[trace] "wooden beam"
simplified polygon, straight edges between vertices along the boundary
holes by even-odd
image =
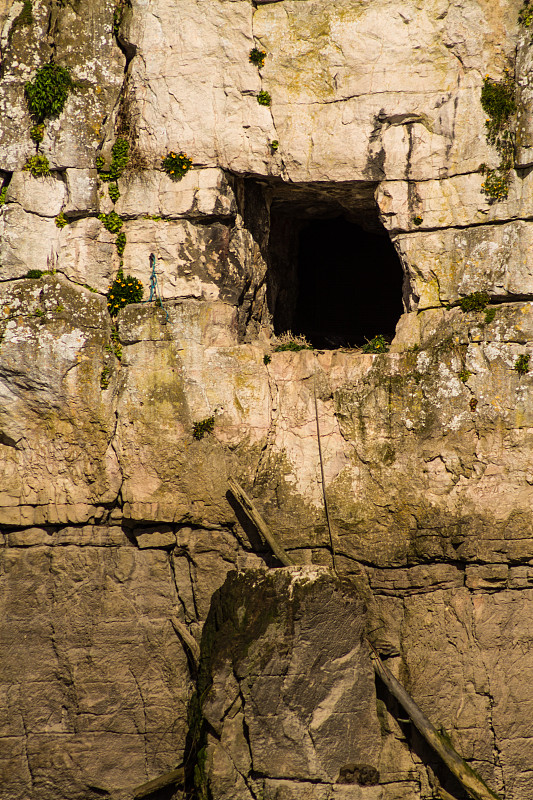
[[[140,800],[161,789],[174,784],[179,784],[184,782],[184,770],[183,765],[177,768],[160,776],[133,789],[133,796],[134,800]]]
[[[194,637],[189,632],[185,625],[174,615],[170,619],[176,633],[180,638],[185,646],[186,646],[197,669],[199,664],[200,656],[200,648]]]
[[[240,485],[234,479],[229,478],[228,482],[231,492],[247,516],[252,522],[258,530],[264,541],[268,544],[276,558],[285,566],[293,566],[294,562],[283,548],[278,542],[275,536],[263,518],[251,499]]]
[[[390,692],[398,701],[407,713],[411,720],[425,740],[440,757],[448,768],[474,800],[501,800],[500,796],[493,792],[455,750],[445,737],[436,730],[415,702],[383,663],[377,652],[369,643],[374,670]]]

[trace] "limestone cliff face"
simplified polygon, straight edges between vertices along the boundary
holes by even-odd
[[[275,565],[227,500],[227,477],[239,479],[295,561],[304,564],[331,565],[320,477],[315,407],[316,403],[338,571],[367,600],[361,613],[412,695],[434,722],[445,726],[459,750],[506,800],[523,800],[532,790],[529,609],[533,584],[533,404],[526,356],[533,355],[532,32],[518,21],[522,0],[130,0],[5,0],[0,7],[0,199],[0,580],[2,603],[0,773],[6,800],[91,798],[145,781],[179,763],[185,747],[195,678],[170,620],[179,619],[199,642],[212,597],[230,570]],[[350,348],[273,352],[272,335],[292,327],[298,295],[297,250],[311,226],[338,216],[393,243],[403,270],[403,312],[389,352],[375,355]],[[239,768],[239,797],[429,798],[442,796],[430,757],[378,697],[380,728],[368,759],[381,776],[380,785],[344,787],[328,769],[269,769],[250,752]],[[499,167],[498,151],[488,143],[480,96],[485,76],[501,82],[512,80],[514,153],[507,197],[494,202],[482,192],[485,171]],[[24,85],[49,60],[69,69],[74,84],[61,115],[46,119],[38,153],[47,157],[51,174],[36,178],[24,166],[36,151]],[[121,264],[148,289],[153,252],[163,304],[129,304],[112,323],[105,295]],[[231,797],[231,751],[221,726],[206,779],[214,798]],[[130,161],[117,180],[120,196],[113,202],[101,173],[110,167],[116,139],[129,142]],[[179,182],[161,168],[170,151],[187,153],[194,165]],[[116,212],[127,239],[122,256],[100,216]],[[463,312],[458,301],[476,292],[487,293],[488,310]],[[324,719],[338,715],[343,692],[322,702]],[[214,431],[197,440],[193,424],[213,416]],[[265,52],[264,67],[249,62],[253,47]],[[378,261],[356,267],[380,274]]]

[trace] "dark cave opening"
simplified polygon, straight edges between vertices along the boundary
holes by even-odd
[[[324,349],[361,346],[380,333],[390,340],[394,337],[396,325],[404,309],[402,301],[403,270],[399,258],[389,237],[377,218],[377,213],[367,213],[355,221],[342,214],[328,217],[290,216],[286,206],[271,215],[269,305],[276,335],[288,330],[296,334],[303,334],[314,347]]]

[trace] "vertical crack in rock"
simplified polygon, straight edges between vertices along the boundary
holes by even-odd
[[[147,719],[146,706],[142,690],[134,670],[129,664],[128,670],[132,677],[136,686],[142,708],[144,721],[144,728],[141,732],[134,715],[134,723],[137,733],[142,734],[142,738],[144,750],[144,772],[146,777],[149,778],[149,768],[147,726]]]
[[[493,692],[491,686],[491,680],[490,669],[485,660],[485,652],[478,639],[477,626],[473,601],[474,595],[470,592],[472,631],[472,638],[478,650],[485,673],[485,679],[487,687],[486,697],[488,702],[488,723],[492,738],[492,748],[494,761],[494,765],[498,771],[501,784],[503,797],[507,797],[505,774],[502,762],[501,752],[496,731],[494,725],[494,716],[495,702]]]

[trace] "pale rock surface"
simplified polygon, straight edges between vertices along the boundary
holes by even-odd
[[[95,800],[104,794],[130,800],[132,787],[175,767],[183,757],[197,673],[170,620],[179,620],[199,644],[205,619],[217,609],[233,634],[218,639],[225,657],[207,665],[223,699],[203,698],[210,721],[207,768],[215,800],[262,795],[268,800],[430,800],[442,784],[452,797],[462,795],[377,685],[377,698],[361,636],[368,635],[433,723],[446,726],[457,748],[506,800],[531,797],[530,609],[533,580],[533,411],[530,375],[514,369],[519,356],[532,356],[531,173],[514,170],[507,201],[489,204],[481,191],[480,163],[497,166],[497,152],[487,144],[480,93],[484,75],[499,80],[516,52],[517,165],[531,165],[531,34],[516,25],[522,0],[284,0],[251,4],[246,0],[133,0],[113,33],[115,4],[106,0],[71,3],[32,0],[32,24],[12,27],[24,5],[8,0],[0,5],[0,179],[9,184],[0,214],[0,718],[0,771],[5,800]],[[391,237],[403,262],[405,311],[389,354],[375,356],[347,350],[273,352],[271,337],[277,279],[293,266],[299,226],[340,214]],[[314,567],[331,565],[317,441],[316,408],[337,566],[349,589],[318,569],[319,596],[297,617],[298,580],[289,593],[286,572],[263,572],[252,587],[233,575],[226,583],[251,590],[212,598],[232,570],[278,565],[226,495],[229,475],[240,480],[293,560]],[[77,85],[59,118],[47,121],[40,151],[50,159],[52,177],[34,180],[22,167],[34,151],[23,84],[51,57],[71,70]],[[132,305],[111,321],[104,297],[121,264],[115,238],[96,216],[114,209],[125,221],[124,271],[142,280],[147,301],[153,252],[163,304]],[[118,182],[121,195],[114,206],[94,166],[97,153],[107,158],[118,135],[130,141],[132,160]],[[255,601],[259,584],[278,588],[284,624],[251,632],[248,623],[272,605]],[[381,773],[379,786],[334,783],[351,758],[370,762]],[[165,175],[160,164],[169,150],[188,152],[195,167],[179,182]],[[490,315],[445,307],[481,289],[491,295]],[[213,415],[214,431],[198,441],[193,425]],[[254,45],[267,53],[261,70],[248,61]],[[62,210],[70,223],[60,231],[53,220]],[[30,269],[53,273],[36,280],[23,278]],[[272,96],[270,108],[256,102],[261,89]]]

